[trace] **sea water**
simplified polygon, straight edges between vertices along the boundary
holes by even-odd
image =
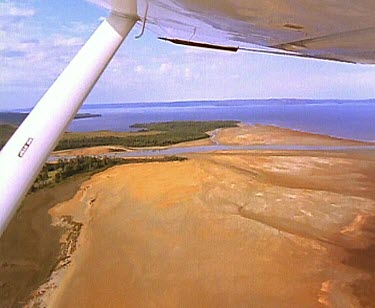
[[[100,117],[74,120],[67,131],[81,132],[102,130],[123,131],[131,131],[130,126],[135,123],[145,123],[152,122],[175,121],[237,120],[245,123],[270,125],[345,138],[369,141],[375,141],[375,100],[352,101],[324,100],[306,100],[280,99],[276,100],[239,100],[217,101],[200,101],[157,103],[128,103],[84,105],[79,112],[89,112],[103,115]]]

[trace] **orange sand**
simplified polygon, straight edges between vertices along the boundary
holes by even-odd
[[[215,139],[223,145],[286,145],[290,144],[299,145],[337,146],[340,145],[368,145],[368,143],[352,140],[336,138],[324,135],[302,132],[280,127],[261,125],[250,125],[241,124],[239,127],[223,129],[217,133]]]
[[[64,215],[72,215],[74,220],[84,224],[78,243],[78,248],[71,258],[71,263],[52,282],[58,286],[51,288],[44,301],[52,307],[224,307],[321,307],[325,305],[336,307],[358,307],[373,294],[371,284],[365,283],[374,273],[360,262],[345,263],[357,252],[363,255],[375,240],[367,223],[375,214],[375,158],[364,154],[328,153],[233,152],[225,153],[189,155],[189,161],[118,166],[96,175],[84,184],[73,199],[58,205],[50,211],[56,222]],[[358,295],[352,287],[356,281],[364,281],[370,295]]]

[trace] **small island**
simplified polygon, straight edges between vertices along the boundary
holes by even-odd
[[[103,115],[99,114],[85,113],[78,113],[74,118],[74,119],[78,119],[93,118],[100,117]]]

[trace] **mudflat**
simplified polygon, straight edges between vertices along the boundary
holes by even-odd
[[[94,176],[84,184],[74,198],[53,208],[50,212],[56,221],[68,215],[83,225],[76,252],[71,256],[71,264],[51,283],[41,287],[47,290],[44,302],[54,307],[101,307],[106,306],[155,307],[188,307],[235,306],[268,307],[365,307],[374,303],[374,266],[375,160],[372,154],[334,153],[228,152],[190,155],[188,161],[181,162],[120,166]]]
[[[39,191],[28,195],[23,202],[18,212],[11,222],[0,240],[0,307],[22,307],[27,303],[32,292],[48,280],[51,274],[55,269],[61,254],[61,245],[59,241],[65,230],[51,225],[52,220],[48,212],[50,208],[61,202],[71,199],[80,187],[82,183],[88,179],[88,176],[77,176],[53,188]]]
[[[96,155],[100,155],[107,154],[112,152],[121,151],[125,151],[129,150],[125,148],[120,146],[97,146],[95,147],[82,148],[76,149],[66,150],[62,150],[53,152],[53,156],[57,157],[61,157],[63,158],[66,156],[79,156]]]

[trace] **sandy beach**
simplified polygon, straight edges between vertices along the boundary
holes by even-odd
[[[59,241],[66,247],[64,259],[45,283],[35,290],[27,306],[76,307],[211,307],[372,307],[375,302],[375,157],[374,151],[341,152],[257,151],[224,152],[188,154],[188,161],[116,166],[83,182],[72,197],[57,204],[48,210],[54,225],[62,225],[68,219],[79,226],[79,234],[72,235],[72,228],[66,228]],[[217,137],[223,144],[238,136],[247,136],[233,140],[236,144],[284,142],[280,144],[321,144],[350,145],[351,141],[274,128],[239,127],[218,132]]]
[[[233,128],[228,128],[223,130],[219,130],[215,136],[215,138],[221,145],[295,145],[318,146],[356,146],[374,144],[360,141],[345,139],[312,133],[310,133],[267,125],[249,125],[240,123],[239,127]]]

